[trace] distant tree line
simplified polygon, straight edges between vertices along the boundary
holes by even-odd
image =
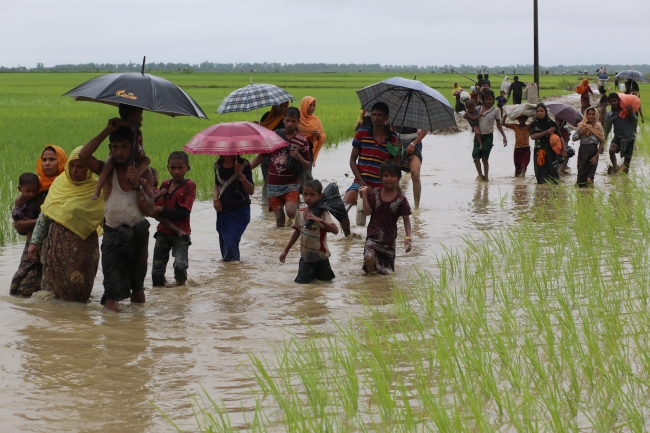
[[[512,74],[516,73],[527,74],[533,73],[533,66],[529,64],[525,65],[492,66],[482,65],[453,65],[431,66],[363,64],[303,63],[290,64],[276,63],[217,63],[206,61],[199,64],[177,63],[147,63],[144,68],[148,72],[158,72],[169,71],[190,73],[197,72],[230,72],[253,73],[293,72],[348,73],[360,72],[377,73],[383,72],[402,73],[441,73],[454,71],[471,73],[476,72],[487,72]],[[105,63],[65,64],[45,67],[43,63],[37,63],[36,67],[30,68],[24,66],[8,67],[0,66],[0,72],[133,72],[141,70],[141,64],[135,63],[123,63],[119,64]],[[540,66],[540,73],[548,72],[553,74],[568,73],[573,73],[586,70],[592,73],[600,67],[606,67],[609,73],[612,73],[627,69],[634,69],[646,74],[650,73],[650,65],[629,65],[594,64],[590,65],[570,65]]]

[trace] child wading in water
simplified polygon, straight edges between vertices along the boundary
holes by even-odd
[[[301,257],[299,264],[298,274],[294,282],[302,284],[310,283],[315,280],[330,281],[335,277],[329,262],[330,253],[326,241],[326,233],[338,234],[338,227],[334,224],[330,214],[324,210],[320,218],[315,216],[312,212],[314,206],[322,196],[322,184],[317,180],[308,180],[303,186],[303,198],[308,207],[299,210],[296,214],[293,226],[294,232],[285,249],[280,256],[280,262],[285,263],[286,256],[299,237]],[[305,228],[308,221],[312,221],[309,228]]]
[[[18,188],[20,195],[16,198],[14,207],[12,211],[12,219],[15,221],[36,221],[40,213],[40,207],[43,201],[36,198],[38,193],[39,185],[39,177],[33,173],[24,173],[19,177]],[[19,231],[19,235],[26,235],[28,243],[34,228],[30,228],[23,232]]]
[[[152,216],[160,221],[154,236],[156,240],[153,254],[152,277],[153,286],[164,286],[166,282],[165,272],[169,257],[170,249],[174,258],[174,274],[176,285],[184,285],[187,279],[187,269],[189,265],[188,252],[191,241],[190,215],[196,196],[196,183],[184,177],[190,169],[189,159],[186,153],[181,151],[176,151],[171,153],[168,159],[168,170],[172,178],[164,181],[161,186],[161,191],[165,190],[163,206],[154,206]]]
[[[528,117],[524,115],[517,117],[518,124],[510,123],[506,123],[506,118],[502,117],[502,126],[514,130],[515,134],[514,163],[515,167],[515,177],[524,177],[531,158],[530,144],[529,141],[529,125],[526,124]]]
[[[387,161],[381,166],[380,173],[384,188],[374,188],[370,194],[366,193],[368,189],[364,186],[360,187],[360,191],[363,192],[364,210],[366,214],[371,216],[367,231],[367,236],[364,251],[364,261],[363,270],[368,273],[390,274],[394,272],[397,231],[397,222],[400,216],[403,217],[406,236],[404,242],[405,252],[409,252],[411,248],[411,228],[409,216],[412,212],[405,196],[399,193],[395,189],[401,177],[401,169],[394,161]]]
[[[136,148],[135,163],[138,170],[138,176],[142,177],[144,173],[149,167],[151,160],[145,154],[143,148],[143,136],[141,131],[142,119],[142,109],[124,104],[120,104],[119,109],[120,120],[114,121],[114,126],[126,126],[134,130],[135,136]],[[115,159],[109,155],[105,161],[103,169],[99,176],[95,192],[90,200],[97,200],[109,176],[113,171],[115,167]],[[133,129],[135,124],[137,124],[137,128]]]

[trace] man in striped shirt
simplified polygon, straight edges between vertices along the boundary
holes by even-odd
[[[398,140],[397,134],[391,131],[387,123],[389,116],[389,109],[387,104],[383,102],[377,102],[372,106],[371,113],[372,128],[358,128],[352,143],[353,147],[350,159],[350,167],[355,177],[355,181],[345,193],[344,202],[349,205],[357,204],[359,186],[367,186],[370,192],[375,188],[383,187],[380,175],[380,168],[383,163],[391,159],[397,162],[399,157],[397,152]],[[345,236],[351,234],[349,217],[340,222]],[[395,153],[391,153],[391,147]]]

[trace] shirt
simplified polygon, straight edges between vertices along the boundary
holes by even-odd
[[[321,223],[312,222],[310,228],[305,230],[304,226],[306,221],[305,214],[309,212],[308,208],[302,208],[297,212],[292,228],[300,232],[300,246],[301,258],[306,262],[315,262],[330,258],[330,252],[327,245],[326,239],[327,231]],[[320,218],[329,224],[334,223],[328,211],[324,211]]]
[[[182,208],[191,212],[196,196],[196,185],[191,179],[186,179],[184,183],[177,187],[173,192],[165,194],[163,207],[167,209],[177,210]],[[187,234],[191,234],[190,219],[189,214],[186,219],[172,221],[174,225]],[[157,231],[168,234],[173,234],[164,224],[160,223],[157,228]],[[167,189],[168,191],[172,181],[172,179],[166,179],[161,185],[161,189]]]
[[[483,113],[481,115],[479,118],[479,125],[480,131],[482,135],[489,134],[493,133],[495,121],[500,123],[500,111],[497,107],[493,106],[485,112],[482,112],[482,106],[479,111]]]
[[[238,210],[251,203],[250,195],[245,190],[242,183],[237,175],[234,181],[230,182],[225,189],[221,188],[219,197],[224,211],[231,211]],[[222,187],[224,183],[228,182],[232,177],[236,175],[234,167],[228,168],[223,167],[215,163],[215,185]],[[237,156],[237,162],[244,166],[242,173],[249,182],[253,184],[252,170],[250,164],[243,158]]]
[[[380,168],[383,163],[395,157],[388,151],[387,144],[397,145],[397,134],[388,129],[386,138],[382,143],[378,143],[375,139],[372,132],[374,128],[359,128],[352,142],[352,146],[360,149],[357,164],[362,178],[370,187],[377,188],[383,186],[380,175]]]
[[[400,216],[407,216],[411,214],[410,206],[405,196],[399,193],[390,202],[386,202],[381,199],[381,192],[384,188],[376,188],[368,196],[368,201],[372,212],[370,221],[367,231],[367,237],[381,244],[394,246],[397,235],[397,222]]]
[[[629,113],[624,120],[620,116],[620,111],[614,112],[610,110],[605,117],[604,133],[606,140],[610,133],[613,126],[614,130],[614,137],[627,140],[635,138],[638,119],[634,113]]]
[[[499,107],[503,107],[507,103],[508,99],[504,96],[497,96],[496,99],[498,108]]]
[[[511,83],[510,92],[508,93],[512,92],[515,95],[520,97],[522,94],[523,88],[527,86],[523,82],[519,81],[515,81]]]
[[[290,146],[285,146],[271,153],[270,158],[270,163],[267,181],[269,185],[277,185],[298,184],[299,180],[291,171],[286,168],[286,163],[287,159],[290,155],[288,148]],[[310,151],[309,142],[304,136],[297,134],[288,141],[292,148],[296,148],[300,154],[306,161],[310,161]]]

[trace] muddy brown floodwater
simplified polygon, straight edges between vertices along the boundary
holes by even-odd
[[[477,181],[471,157],[472,135],[466,130],[453,135],[430,135],[424,140],[423,193],[420,209],[413,212],[413,250],[407,254],[398,248],[395,277],[365,277],[361,270],[364,240],[330,236],[331,263],[336,276],[334,282],[305,285],[293,284],[299,260],[299,247],[294,247],[283,266],[277,260],[291,234],[291,228],[274,229],[274,218],[258,204],[252,206],[251,222],[243,238],[240,265],[221,263],[213,209],[208,202],[196,203],[192,216],[193,228],[188,287],[151,288],[150,276],[146,281],[147,304],[138,306],[123,301],[121,314],[102,313],[99,303],[102,292],[100,269],[89,304],[70,304],[39,295],[27,300],[8,296],[11,278],[18,265],[22,244],[0,249],[0,343],[0,431],[50,432],[54,431],[153,432],[172,430],[149,402],[155,402],[183,427],[193,426],[188,392],[205,388],[215,399],[223,399],[235,423],[242,423],[241,408],[253,408],[246,352],[271,355],[270,343],[281,341],[290,332],[300,336],[308,332],[301,320],[317,328],[326,326],[331,317],[342,318],[360,313],[360,295],[369,295],[389,301],[395,284],[405,287],[415,268],[434,271],[436,254],[442,253],[442,245],[462,247],[463,237],[506,225],[543,200],[549,187],[535,185],[530,164],[526,178],[514,178],[513,155],[514,135],[507,130],[509,146],[503,149],[498,131],[491,157],[490,184]],[[349,169],[350,141],[322,152],[313,174],[319,179],[340,180]],[[410,176],[402,178],[403,189],[412,204]],[[601,157],[596,183],[602,183],[605,163]],[[575,183],[575,158],[571,159],[572,173],[563,180]],[[353,231],[365,237],[364,227],[353,227]]]

